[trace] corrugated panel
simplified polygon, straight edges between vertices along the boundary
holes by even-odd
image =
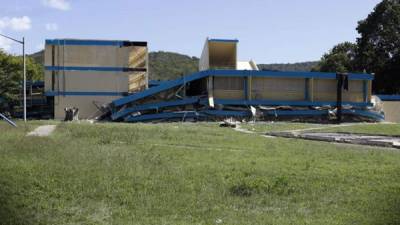
[[[263,100],[261,99],[270,100],[300,100],[298,101],[304,100],[305,96],[305,79],[291,78],[272,78],[252,77],[252,98],[258,100]]]
[[[314,79],[314,101],[336,101],[337,95],[337,81],[335,80],[321,79]],[[343,95],[342,97],[343,101],[356,102],[363,102],[364,98],[363,89],[363,81],[359,80],[350,80],[349,83],[349,91],[343,90]]]
[[[384,101],[383,103],[383,107],[385,114],[385,120],[389,122],[393,122],[400,123],[400,101]]]
[[[244,90],[230,90],[214,89],[214,93],[213,91],[214,97],[216,99],[226,99],[241,100],[245,99],[245,95]]]
[[[215,77],[214,80],[214,91],[215,89],[228,90],[243,90],[244,88],[244,79],[246,78],[238,77]]]

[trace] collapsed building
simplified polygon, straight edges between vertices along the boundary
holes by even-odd
[[[107,119],[115,121],[137,122],[175,120],[218,120],[230,117],[241,119],[274,120],[301,120],[328,121],[339,116],[348,120],[379,121],[384,119],[383,114],[372,110],[371,83],[374,75],[366,74],[350,74],[340,75],[333,73],[307,72],[283,72],[259,70],[254,61],[237,61],[237,40],[207,39],[204,46],[199,63],[199,71],[175,80],[156,82],[149,88],[147,64],[147,44],[140,42],[115,41],[65,40],[46,40],[46,95],[54,97],[54,118],[62,118],[64,108],[75,107],[80,110],[80,118],[91,119]]]

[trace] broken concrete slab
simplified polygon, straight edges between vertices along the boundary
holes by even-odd
[[[400,137],[396,136],[388,136],[378,135],[362,134],[340,133],[311,132],[309,133],[284,132],[283,132],[273,132],[266,134],[268,135],[287,138],[297,138],[309,140],[321,141],[342,143],[346,143],[353,144],[374,146],[385,147],[396,148],[400,149]]]

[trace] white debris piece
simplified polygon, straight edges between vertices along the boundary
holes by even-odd
[[[36,128],[35,130],[28,133],[27,136],[37,136],[41,137],[48,136],[56,129],[56,125],[44,125]]]

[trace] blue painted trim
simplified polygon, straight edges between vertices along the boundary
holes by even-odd
[[[208,42],[226,42],[237,43],[240,41],[236,39],[208,39]]]
[[[65,67],[61,66],[45,66],[45,70],[50,71],[89,71],[108,72],[133,72],[137,70],[137,68],[133,68],[117,67],[93,67],[73,66],[69,66]]]
[[[123,92],[70,92],[66,92],[48,91],[50,92],[45,92],[45,95],[48,96],[122,96],[128,93]]]
[[[201,116],[198,112],[192,111],[184,111],[180,112],[172,112],[153,114],[148,114],[136,116],[127,116],[129,117],[125,118],[125,121],[130,122],[134,122],[149,121],[154,120],[171,119],[176,118],[174,119],[185,118],[197,118],[200,116]]]
[[[383,101],[400,101],[400,95],[376,95]]]
[[[332,102],[322,102],[300,101],[282,101],[260,100],[241,100],[219,99],[214,99],[214,104],[229,105],[238,105],[255,106],[259,105],[270,106],[326,106],[331,105],[329,106],[334,106],[337,104],[336,101]],[[361,107],[372,106],[372,103],[358,102],[343,102],[343,105],[347,105]]]
[[[144,110],[157,109],[174,106],[185,105],[190,104],[194,104],[198,102],[199,102],[199,97],[192,97],[194,98],[181,99],[183,100],[169,101],[161,102],[144,104],[131,107],[118,112],[113,113],[111,117],[113,119],[111,120],[116,120],[129,114],[132,113]]]
[[[49,39],[45,41],[46,46],[47,45],[69,45],[90,46],[115,46],[119,47],[133,45],[136,43],[141,46],[143,45],[147,45],[147,43],[145,42],[134,42],[126,40],[86,40],[66,39],[57,39],[49,40]]]

